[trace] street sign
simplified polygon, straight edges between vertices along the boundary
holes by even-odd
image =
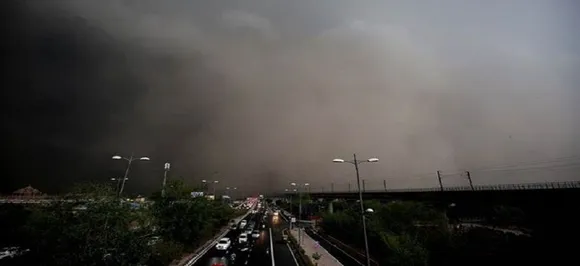
[[[296,222],[296,218],[294,217],[292,217],[291,220],[292,223],[295,223]]]
[[[194,198],[199,197],[203,197],[204,195],[204,193],[202,192],[191,192],[191,197]]]

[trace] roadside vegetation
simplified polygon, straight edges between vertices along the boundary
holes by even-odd
[[[537,242],[529,235],[502,231],[501,229],[522,223],[524,214],[520,209],[506,206],[497,206],[479,222],[482,226],[472,226],[462,225],[458,218],[448,214],[449,208],[439,208],[418,202],[396,201],[384,204],[377,201],[365,201],[364,206],[373,210],[373,213],[365,213],[367,220],[367,228],[371,257],[380,265],[414,266],[429,265],[484,265],[507,262],[522,263],[526,261],[533,261],[530,254],[535,248]],[[322,223],[318,224],[320,234],[331,236],[357,249],[364,255],[364,242],[359,203],[333,202],[333,214],[328,212],[327,203],[319,204],[310,200],[307,195],[303,195],[302,202],[303,219],[307,219],[311,215],[322,218]],[[290,203],[276,202],[280,205],[296,214],[298,209],[297,195]]]
[[[137,206],[126,202],[121,203],[115,196],[113,188],[100,184],[83,184],[75,187],[67,197],[70,201],[57,202],[46,205],[20,205],[6,204],[0,205],[0,246],[14,246],[31,250],[24,255],[11,259],[3,259],[1,265],[167,265],[175,259],[181,258],[184,253],[192,251],[209,239],[231,219],[241,214],[220,201],[211,201],[204,198],[191,198],[189,192],[193,190],[181,181],[173,181],[167,185],[167,197],[156,197]]]

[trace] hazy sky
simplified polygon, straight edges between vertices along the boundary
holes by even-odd
[[[28,1],[28,6],[13,7],[9,31],[14,41],[4,44],[10,56],[12,90],[4,91],[4,140],[13,154],[4,168],[12,174],[10,186],[35,185],[50,190],[81,180],[103,180],[122,174],[123,165],[109,159],[115,152],[151,156],[151,162],[136,165],[127,188],[134,191],[149,191],[159,185],[164,161],[173,162],[172,176],[193,180],[219,178],[222,187],[235,186],[250,192],[284,189],[289,181],[310,182],[314,189],[346,188],[349,181],[354,185],[354,167],[330,163],[334,157],[349,159],[355,151],[361,159],[378,156],[380,163],[364,165],[360,171],[369,188],[381,188],[384,178],[391,188],[438,186],[435,171],[442,170],[445,185],[467,185],[466,179],[457,173],[470,169],[475,184],[577,180],[580,166],[580,18],[580,4],[573,0],[401,1],[300,0],[174,1],[135,0]]]

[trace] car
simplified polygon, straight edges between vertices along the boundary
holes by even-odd
[[[259,238],[260,236],[260,232],[258,230],[254,230],[252,233],[252,237],[255,238]]]
[[[215,246],[217,250],[226,250],[230,248],[231,244],[231,240],[228,238],[221,238]]]
[[[161,241],[161,240],[160,236],[154,236],[152,237],[151,237],[147,244],[148,246],[152,246],[156,244]]]
[[[278,211],[274,211],[273,214],[275,216],[279,215],[279,212]]]
[[[247,225],[247,221],[246,220],[242,220],[240,223],[240,224],[239,228],[242,229]]]
[[[241,233],[238,239],[239,243],[244,243],[248,242],[248,235],[246,233],[242,233],[242,235]]]

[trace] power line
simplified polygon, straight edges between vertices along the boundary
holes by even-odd
[[[543,164],[563,162],[571,160],[580,160],[580,155],[575,155],[571,156],[559,157],[555,158],[533,161],[522,161],[515,163],[496,165],[491,165],[483,167],[469,168],[470,171],[478,171],[489,170],[499,168],[505,168],[518,167],[534,165]],[[441,172],[443,177],[455,175],[464,173],[464,171],[450,170],[442,170]],[[448,171],[449,173],[445,173]]]

